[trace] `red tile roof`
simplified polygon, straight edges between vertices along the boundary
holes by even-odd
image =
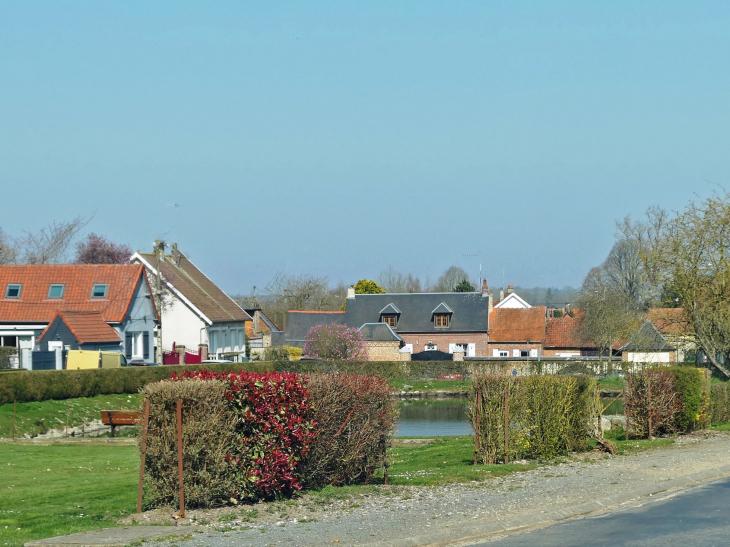
[[[67,310],[57,312],[57,316],[50,321],[49,325],[38,338],[38,342],[43,339],[48,330],[59,316],[69,329],[80,344],[91,343],[116,342],[122,341],[116,330],[106,323],[100,312],[92,311]]]
[[[131,305],[135,291],[145,271],[141,265],[34,265],[0,266],[0,322],[29,322],[48,323],[53,319],[59,309],[94,311],[100,312],[105,322],[119,323],[123,321]],[[50,284],[65,284],[63,299],[47,299]],[[107,295],[105,299],[91,299],[93,284],[108,284]],[[20,298],[16,299],[5,298],[7,284],[22,283]]]
[[[682,335],[690,332],[691,330],[686,312],[683,308],[656,308],[648,310],[647,318],[662,335]]]
[[[592,347],[592,344],[588,343],[582,341],[578,331],[582,312],[576,312],[574,316],[567,314],[558,318],[552,317],[547,319],[545,347],[556,348],[571,348]]]
[[[489,314],[489,341],[502,343],[511,342],[542,342],[545,338],[545,327],[546,307],[534,307],[526,309],[518,308],[496,308]]]

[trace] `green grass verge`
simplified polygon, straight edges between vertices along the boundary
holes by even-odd
[[[412,392],[416,391],[425,392],[448,391],[468,391],[471,387],[471,381],[451,380],[411,380],[399,378],[390,379],[391,385],[395,391],[401,391]]]
[[[599,388],[603,390],[612,391],[622,390],[623,388],[624,378],[617,376],[612,376],[614,377],[600,378],[598,381]]]
[[[114,518],[127,515],[136,510],[136,484],[140,468],[136,446],[85,443],[75,444],[36,445],[15,443],[0,443],[0,546],[18,546],[31,540],[114,526]]]
[[[730,423],[716,423],[712,424],[710,429],[716,431],[730,431]]]
[[[40,402],[17,403],[16,420],[16,437],[21,437],[26,434],[31,436],[43,433],[50,429],[64,428],[68,420],[68,427],[78,426],[100,419],[100,410],[139,410],[140,404],[140,395],[114,394],[91,397],[61,400],[48,400]],[[0,405],[0,438],[11,438],[13,427],[13,403]]]
[[[673,438],[655,438],[651,440],[645,439],[625,439],[625,430],[622,428],[615,428],[604,433],[604,437],[614,442],[620,454],[625,454],[644,451],[662,447],[674,444]],[[590,439],[589,444],[590,449],[595,447],[595,441]]]

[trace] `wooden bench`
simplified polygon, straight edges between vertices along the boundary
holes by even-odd
[[[111,436],[115,437],[115,427],[123,425],[135,425],[141,418],[141,411],[110,410],[100,410],[102,423],[111,427]]]

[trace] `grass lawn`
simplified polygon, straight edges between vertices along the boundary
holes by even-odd
[[[612,391],[618,391],[623,390],[624,378],[617,376],[611,376],[613,377],[600,378],[598,381],[599,388],[603,390]]]
[[[633,439],[625,440],[625,430],[621,427],[604,432],[604,437],[614,442],[621,454],[625,454],[643,451],[666,446],[673,444],[674,440],[670,438],[655,438],[651,440],[645,439]],[[590,448],[595,447],[595,441],[590,439],[589,444]]]
[[[40,402],[18,403],[16,419],[16,436],[21,437],[26,434],[31,435],[42,433],[50,429],[65,428],[67,417],[69,427],[76,426],[100,419],[100,410],[108,410],[129,409],[138,410],[141,406],[139,394],[130,395],[120,394],[118,395],[101,395],[89,398],[81,398],[62,400],[49,400]],[[0,438],[12,438],[13,410],[13,403],[0,405]]]
[[[0,442],[0,546],[15,546],[31,540],[71,533],[114,526],[113,517],[124,516],[136,510],[136,489],[139,470],[138,452],[134,445],[78,443],[43,445]]]
[[[448,391],[468,391],[471,386],[471,381],[465,380],[418,380],[396,379],[391,379],[390,382],[394,390],[410,392],[418,391],[423,392]]]

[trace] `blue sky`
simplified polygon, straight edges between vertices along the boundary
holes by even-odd
[[[0,227],[13,234],[95,211],[89,230],[149,251],[155,238],[179,239],[182,250],[227,291],[246,293],[265,285],[277,272],[327,275],[332,282],[372,278],[387,266],[433,279],[452,263],[477,274],[480,261],[490,285],[579,285],[588,269],[601,262],[610,248],[615,221],[627,214],[640,215],[652,204],[678,210],[697,195],[707,196],[717,184],[729,185],[730,3],[720,2],[448,2],[0,2]],[[179,226],[172,203],[181,205]]]

